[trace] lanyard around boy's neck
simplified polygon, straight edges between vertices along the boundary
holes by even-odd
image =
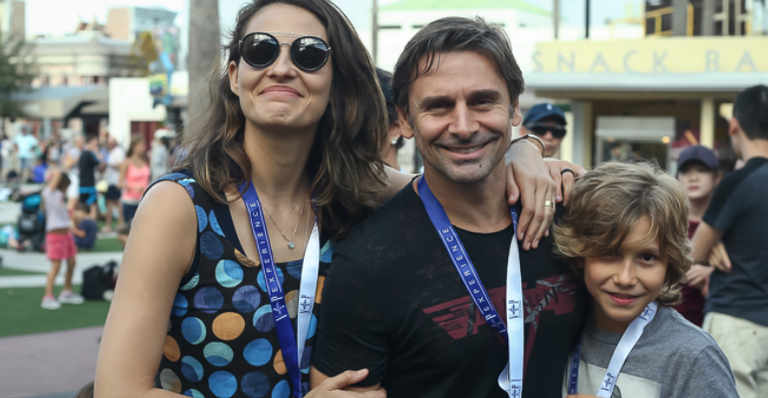
[[[508,364],[498,378],[498,384],[512,398],[519,398],[522,393],[524,346],[524,317],[519,255],[516,236],[517,216],[515,209],[511,208],[513,224],[513,235],[508,256],[506,294],[506,312],[508,319],[506,326],[491,301],[459,237],[440,203],[431,191],[423,175],[418,183],[419,196],[452,261],[475,305],[480,311],[487,324],[503,338],[508,347]]]
[[[598,398],[610,398],[616,383],[619,374],[629,354],[637,343],[643,333],[645,328],[654,318],[658,310],[658,304],[652,301],[645,309],[642,314],[634,319],[622,336],[612,356],[604,378],[596,395]],[[571,368],[571,374],[568,389],[569,394],[578,394],[578,384],[580,353],[582,341],[580,341],[575,348]]]
[[[299,304],[297,324],[298,333],[295,335],[286,306],[284,292],[280,283],[260,202],[253,184],[249,184],[247,190],[243,182],[239,187],[240,191],[244,192],[243,197],[249,217],[260,260],[263,267],[263,271],[279,341],[285,364],[292,382],[293,396],[302,397],[304,393],[302,389],[300,365],[303,359],[305,345],[313,310],[317,286],[320,254],[320,243],[319,230],[316,217],[313,229],[304,255],[302,269],[299,294]]]

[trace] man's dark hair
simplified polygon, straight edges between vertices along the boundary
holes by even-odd
[[[479,17],[473,19],[458,17],[446,17],[432,22],[419,31],[406,45],[395,66],[392,86],[394,101],[397,107],[408,112],[408,98],[410,85],[419,77],[439,66],[439,54],[460,51],[475,51],[488,57],[494,61],[502,78],[506,81],[510,100],[515,101],[524,90],[524,82],[521,71],[513,55],[508,37],[499,25],[489,24]],[[422,69],[418,71],[419,63],[426,56],[426,63]]]
[[[738,122],[748,139],[752,140],[757,139],[761,139],[768,140],[768,87],[764,85],[758,85],[746,89],[738,94],[734,103],[733,112],[733,116]]]

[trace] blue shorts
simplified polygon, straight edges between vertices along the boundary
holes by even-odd
[[[92,186],[93,187],[79,187],[79,201],[84,203],[89,206],[96,202],[97,198],[97,193],[96,188]]]

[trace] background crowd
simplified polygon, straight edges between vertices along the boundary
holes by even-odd
[[[98,236],[126,236],[140,199],[151,180],[167,173],[175,165],[173,153],[178,147],[171,130],[159,129],[150,147],[141,134],[134,134],[125,149],[106,129],[98,136],[73,135],[67,139],[56,135],[42,141],[31,134],[28,125],[22,125],[13,138],[4,137],[0,145],[0,173],[6,186],[3,190],[5,199],[15,199],[22,202],[22,213],[16,226],[3,229],[3,240],[8,247],[22,251],[45,251],[52,263],[45,295],[40,305],[46,309],[59,309],[61,304],[82,304],[83,298],[72,291],[72,280],[77,250],[91,250]],[[61,262],[66,260],[68,265],[63,288],[57,300],[53,294],[54,284]]]

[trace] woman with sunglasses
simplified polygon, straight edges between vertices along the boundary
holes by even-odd
[[[345,16],[328,0],[258,0],[241,8],[229,46],[226,74],[215,74],[210,109],[190,125],[186,146],[189,151],[178,172],[167,176],[150,188],[137,212],[123,260],[120,277],[103,335],[95,382],[96,396],[169,397],[174,393],[197,397],[246,397],[333,396],[367,376],[366,370],[349,371],[308,392],[308,372],[324,281],[334,242],[411,179],[383,167],[379,154],[387,138],[385,105],[370,57]],[[541,156],[532,145],[515,145],[516,156],[526,163]],[[541,168],[517,166],[518,181],[529,181]],[[538,183],[525,183],[524,193],[543,189]],[[532,225],[529,238],[538,239],[543,231]],[[383,390],[359,395],[363,397],[382,397]]]

